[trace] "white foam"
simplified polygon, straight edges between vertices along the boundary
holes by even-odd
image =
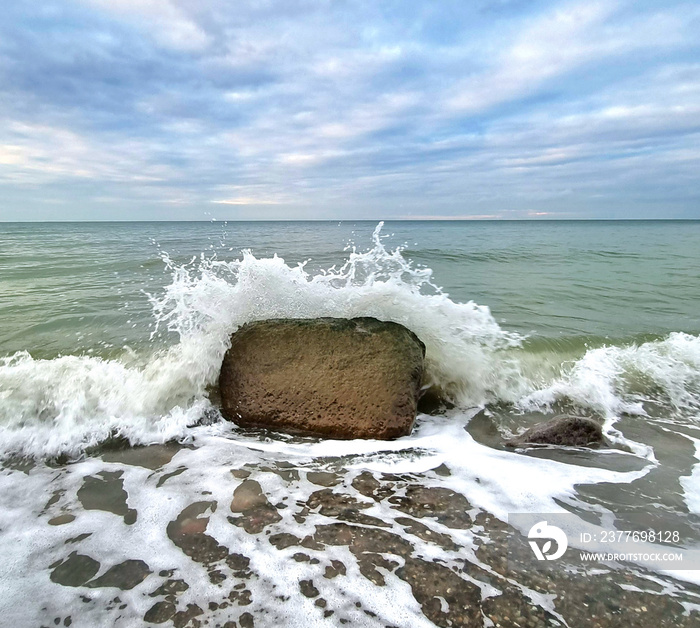
[[[151,297],[158,332],[165,328],[180,335],[178,344],[153,356],[142,356],[139,364],[128,351],[122,359],[107,360],[88,356],[65,356],[50,360],[36,360],[24,351],[0,360],[0,426],[3,452],[13,451],[41,456],[67,452],[73,454],[116,433],[136,443],[152,443],[186,435],[188,426],[197,421],[207,407],[206,387],[215,382],[231,333],[248,321],[279,317],[292,318],[373,316],[402,323],[417,333],[426,344],[429,378],[472,406],[500,396],[494,391],[503,385],[503,372],[497,356],[500,349],[517,344],[517,336],[502,331],[486,307],[471,303],[455,303],[432,284],[430,269],[415,269],[403,259],[399,250],[389,251],[381,244],[378,228],[374,235],[374,247],[365,253],[351,252],[345,265],[312,275],[301,265],[291,267],[278,257],[259,259],[248,251],[232,262],[203,257],[190,264],[177,266],[164,254],[164,259],[174,278],[162,295]]]
[[[262,535],[252,535],[227,521],[232,494],[241,481],[230,474],[232,469],[273,467],[278,462],[291,462],[300,479],[282,479],[278,474],[258,471],[254,476],[271,503],[289,505],[277,511],[283,519],[270,527],[272,532],[287,531],[301,538],[333,520],[311,511],[302,522],[293,517],[313,492],[320,490],[305,477],[305,470],[321,470],[342,464],[343,491],[370,506],[362,511],[387,523],[387,530],[413,543],[418,557],[458,566],[466,560],[493,575],[493,581],[472,580],[482,588],[482,597],[496,596],[499,576],[477,558],[474,537],[482,532],[479,526],[463,529],[448,527],[429,517],[420,520],[438,534],[450,536],[461,549],[456,552],[406,534],[394,518],[406,515],[385,499],[375,502],[355,490],[351,481],[363,472],[404,474],[422,473],[443,463],[451,470],[450,476],[425,475],[420,484],[451,489],[465,496],[477,512],[488,511],[505,521],[512,512],[567,512],[566,507],[583,508],[589,506],[577,496],[576,485],[593,483],[628,484],[643,476],[652,466],[633,472],[621,472],[563,463],[490,448],[475,441],[465,429],[471,414],[458,412],[442,417],[420,416],[414,434],[394,441],[291,441],[258,438],[226,423],[190,429],[196,447],[182,450],[159,471],[91,458],[56,470],[40,464],[27,474],[5,470],[0,475],[0,549],[5,557],[0,574],[0,584],[6,593],[0,601],[0,611],[19,625],[37,624],[71,610],[75,626],[134,625],[159,598],[148,597],[161,581],[157,575],[162,570],[173,570],[191,586],[177,598],[180,609],[191,603],[206,609],[209,601],[220,601],[225,591],[210,582],[206,568],[187,557],[165,536],[166,525],[193,501],[215,502],[219,507],[198,516],[210,518],[205,532],[231,551],[246,555],[258,577],[246,581],[255,604],[236,610],[260,613],[270,625],[326,626],[321,611],[299,592],[299,581],[312,576],[321,596],[355,625],[396,625],[429,626],[407,583],[389,572],[383,573],[388,586],[379,588],[360,573],[356,558],[346,546],[327,546],[319,551],[293,546],[279,551]],[[104,609],[116,590],[88,590],[95,603],[85,606],[76,599],[86,589],[63,587],[49,582],[46,567],[75,550],[101,561],[100,573],[127,559],[144,559],[153,575],[130,591],[117,593],[129,605],[120,619]],[[128,506],[138,512],[137,522],[127,527],[119,516],[104,511],[84,511],[75,497],[84,477],[103,470],[122,471]],[[344,577],[330,581],[318,576],[332,559],[341,560],[348,570]],[[552,601],[511,580],[540,607],[556,612]],[[61,512],[74,512],[77,520],[61,526],[47,526],[47,519]],[[47,611],[24,608],[28,591],[49,606]],[[318,568],[292,558],[300,550],[322,561]],[[57,487],[65,491],[46,513],[39,512]],[[92,532],[78,545],[64,545],[65,539]],[[223,610],[209,612],[211,622],[230,619]],[[379,616],[374,621],[354,606],[356,602]],[[183,470],[161,485],[159,480],[177,470]],[[677,579],[693,579],[693,573],[677,573]]]
[[[620,347],[609,346],[590,350],[558,379],[519,400],[518,405],[525,409],[551,408],[557,401],[568,400],[584,408],[592,409],[605,417],[616,417],[623,413],[647,415],[643,402],[659,402],[691,418],[700,410],[700,337],[678,332],[669,335],[666,339],[635,345]]]
[[[135,356],[127,350],[122,358],[109,360],[88,356],[65,356],[50,360],[36,360],[24,351],[0,360],[0,455],[12,452],[41,456],[66,452],[74,455],[116,433],[142,445],[190,436],[189,428],[208,410],[207,387],[215,382],[231,333],[246,322],[269,318],[294,318],[371,316],[407,325],[426,345],[427,381],[440,387],[464,410],[493,402],[511,404],[518,410],[546,410],[561,402],[604,416],[607,437],[629,445],[637,454],[653,461],[653,452],[648,445],[627,440],[613,427],[620,414],[646,415],[645,403],[665,403],[679,420],[694,421],[700,407],[700,338],[678,332],[663,340],[625,347],[604,347],[590,350],[571,363],[563,353],[536,357],[521,346],[520,337],[499,327],[486,306],[454,302],[433,283],[431,270],[415,268],[403,258],[400,249],[388,250],[382,243],[379,224],[373,236],[373,247],[366,252],[350,251],[345,264],[310,274],[303,265],[290,266],[277,256],[259,259],[246,250],[239,259],[227,260],[202,255],[188,264],[177,265],[164,253],[163,258],[173,277],[161,294],[150,296],[157,335],[166,329],[180,337],[176,345],[152,355]]]
[[[184,435],[187,427],[200,418],[210,404],[204,395],[205,379],[183,355],[183,346],[179,345],[143,366],[128,366],[118,361],[89,357],[65,356],[50,360],[34,360],[26,351],[0,361],[0,451],[42,456],[63,453],[75,454],[112,436],[123,436],[135,443],[164,442]]]
[[[318,610],[296,590],[308,567],[291,559],[297,548],[279,551],[227,522],[227,506],[237,482],[228,472],[249,462],[293,461],[298,469],[323,467],[324,460],[346,457],[344,481],[350,493],[352,479],[362,472],[422,473],[446,463],[452,474],[424,482],[463,494],[474,507],[506,521],[510,512],[554,513],[591,506],[577,497],[578,484],[628,484],[645,475],[654,465],[628,473],[537,458],[481,445],[464,429],[477,407],[490,402],[512,403],[519,410],[543,410],[565,402],[605,417],[608,436],[622,439],[613,426],[623,412],[648,418],[644,403],[655,400],[671,409],[676,420],[694,423],[700,407],[700,338],[680,333],[638,346],[597,348],[568,364],[555,355],[548,363],[535,366],[516,335],[501,329],[484,305],[454,302],[434,285],[429,269],[415,269],[396,251],[385,249],[376,230],[371,251],[350,253],[346,265],[312,274],[277,257],[258,259],[250,251],[233,261],[204,257],[180,267],[164,256],[173,278],[162,294],[151,297],[157,326],[179,334],[179,343],[156,354],[110,360],[86,356],[66,356],[40,361],[23,352],[0,360],[0,453],[17,452],[39,456],[79,452],[115,434],[143,444],[188,438],[198,447],[180,452],[162,472],[187,468],[160,488],[148,470],[88,459],[58,471],[41,466],[26,476],[16,472],[0,472],[0,547],[3,557],[1,613],[35,624],[75,602],[74,591],[49,583],[46,566],[64,555],[63,540],[84,532],[94,532],[79,548],[102,562],[101,572],[127,558],[143,558],[154,572],[174,568],[192,587],[179,598],[186,604],[218,599],[204,569],[179,552],[162,531],[194,498],[219,503],[206,532],[228,547],[250,556],[255,571],[272,576],[247,584],[279,622],[292,626],[326,625]],[[394,441],[272,440],[246,435],[227,423],[192,427],[210,408],[206,387],[214,382],[231,333],[247,321],[276,317],[308,318],[322,316],[372,316],[405,324],[426,343],[428,376],[461,406],[448,416],[419,416],[414,434]],[[428,625],[406,583],[387,573],[388,588],[379,589],[362,576],[347,547],[325,547],[324,557],[341,559],[349,571],[341,586],[316,578],[316,586],[334,608],[344,607],[347,618],[373,625],[354,605],[356,600],[382,615],[375,625]],[[137,523],[127,527],[114,514],[79,509],[74,497],[83,476],[105,468],[122,469],[130,507],[138,511]],[[271,502],[305,500],[317,488],[303,478],[291,486],[272,473],[257,478]],[[38,513],[57,484],[68,490],[56,507],[79,512],[79,519],[64,526],[47,526]],[[141,618],[150,605],[155,576],[121,596],[136,614],[122,623]],[[292,520],[293,509],[282,509],[278,529],[309,535],[323,519],[312,512],[303,524]],[[426,525],[454,539],[472,562],[486,569],[468,550],[475,530],[455,530],[427,520]],[[689,510],[700,512],[697,490],[700,464],[681,480]],[[117,617],[85,606],[82,625],[109,625]],[[394,533],[405,535],[394,521],[391,506],[381,501],[365,511],[391,523]],[[442,548],[412,539],[424,557],[451,560]],[[27,610],[23,603],[28,593],[51,600],[49,611]],[[275,595],[294,595],[295,607],[277,603]],[[653,460],[652,451],[634,442],[637,453]],[[538,606],[552,608],[551,598],[534,597]],[[693,573],[678,572],[677,579],[693,579]],[[495,594],[481,582],[483,596]],[[700,440],[693,439],[700,460]]]
[[[474,303],[455,303],[433,283],[431,269],[416,269],[402,257],[400,249],[388,251],[380,240],[381,222],[373,236],[374,246],[368,252],[359,253],[353,249],[343,267],[326,269],[314,275],[307,273],[303,265],[290,267],[279,257],[258,259],[250,252],[244,252],[241,260],[225,261],[203,258],[191,266],[175,266],[166,258],[173,270],[173,281],[162,296],[152,300],[158,323],[179,334],[183,340],[202,335],[217,346],[226,343],[231,332],[245,322],[270,318],[312,318],[326,316],[343,317],[370,316],[403,324],[416,333],[426,345],[427,370],[429,379],[468,404],[478,404],[503,396],[495,392],[503,388],[504,369],[513,368],[513,361],[503,353],[503,362],[499,361],[500,350],[519,345],[519,337],[500,328],[486,307]]]
[[[569,512],[561,506],[561,502],[576,501],[576,485],[601,483],[629,483],[645,475],[652,468],[649,464],[639,471],[620,472],[592,467],[583,467],[556,461],[524,456],[513,451],[494,449],[479,443],[464,429],[470,418],[470,414],[454,413],[446,417],[419,416],[419,422],[412,435],[391,441],[352,440],[340,441],[329,440],[295,443],[272,441],[263,442],[232,433],[224,437],[250,449],[284,455],[286,459],[295,461],[336,456],[354,456],[356,461],[347,463],[346,468],[388,473],[421,473],[445,463],[452,471],[452,475],[441,480],[441,484],[465,495],[474,506],[491,513],[507,523],[508,513],[527,512],[548,513]],[[201,437],[197,442],[206,443],[208,437]]]
[[[694,438],[686,434],[685,437],[692,441],[695,447],[695,456],[698,462],[693,467],[689,476],[682,476],[679,480],[684,492],[684,500],[690,512],[696,514],[700,514],[700,439]]]

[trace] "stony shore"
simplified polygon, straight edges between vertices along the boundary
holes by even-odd
[[[75,464],[51,467],[30,463],[7,463],[2,470],[4,480],[44,482],[47,498],[37,507],[32,534],[46,536],[48,546],[42,557],[28,552],[23,568],[40,572],[33,580],[43,582],[42,596],[28,601],[45,626],[132,625],[259,627],[284,625],[299,607],[308,608],[308,625],[395,626],[433,625],[444,627],[498,626],[503,628],[552,626],[631,627],[697,626],[700,619],[700,588],[624,566],[592,568],[570,562],[552,571],[533,570],[531,556],[507,551],[514,529],[490,515],[473,507],[466,497],[444,486],[452,471],[444,464],[422,473],[390,474],[348,469],[344,458],[327,458],[297,465],[270,455],[268,462],[239,455],[222,463],[208,485],[194,465],[199,451],[175,445],[111,450]],[[397,623],[398,610],[385,601],[393,598],[407,607],[406,623]]]

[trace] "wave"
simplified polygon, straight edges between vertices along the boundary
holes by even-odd
[[[679,415],[692,416],[700,411],[700,337],[676,331],[664,339],[624,347],[606,346],[587,351],[582,358],[574,362],[562,377],[524,397],[517,404],[524,409],[550,409],[558,401],[569,401],[581,407],[591,409],[605,417],[613,417],[622,414],[647,415],[650,407],[655,405],[674,411]]]
[[[178,342],[149,356],[127,352],[117,360],[88,356],[63,356],[50,360],[37,360],[24,351],[0,360],[0,452],[39,456],[74,455],[115,435],[137,445],[188,437],[188,431],[211,407],[207,391],[215,382],[231,333],[246,322],[270,318],[294,318],[370,316],[403,324],[415,332],[426,345],[427,383],[438,388],[457,405],[469,409],[491,403],[510,404],[514,411],[546,410],[563,403],[610,419],[623,413],[646,414],[650,403],[662,403],[688,417],[700,410],[700,338],[680,333],[639,345],[599,347],[574,356],[570,351],[529,351],[521,336],[500,327],[484,304],[454,302],[434,282],[430,268],[417,268],[405,259],[401,248],[390,250],[382,243],[381,222],[373,234],[372,246],[368,251],[349,250],[345,264],[310,272],[303,263],[292,267],[279,257],[259,258],[245,250],[239,259],[224,260],[204,255],[180,265],[163,252],[162,258],[173,279],[160,294],[149,295],[157,334],[174,333]]]

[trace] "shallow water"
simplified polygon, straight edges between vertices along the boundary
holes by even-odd
[[[584,521],[618,517],[614,525],[625,530],[636,514],[653,512],[656,520],[683,530],[682,548],[700,547],[700,393],[700,222],[560,223],[393,223],[378,231],[373,223],[220,223],[2,224],[0,230],[0,451],[4,460],[0,476],[2,613],[17,625],[131,625],[162,620],[170,625],[341,625],[640,625],[692,625],[698,621],[700,570],[663,570],[642,560],[613,565],[582,565],[571,557],[555,572],[540,573],[530,555],[514,553],[508,541],[528,532],[508,524],[513,513],[575,513]],[[390,443],[321,441],[239,429],[222,422],[210,399],[230,333],[245,322],[266,317],[366,316],[398,321],[415,331],[427,346],[428,381],[456,406],[433,416],[420,415],[413,435]],[[603,424],[608,446],[598,449],[505,449],[503,440],[559,412],[588,416]]]

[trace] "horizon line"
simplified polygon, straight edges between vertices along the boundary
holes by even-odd
[[[0,220],[0,224],[58,224],[77,223],[86,224],[119,223],[129,224],[140,223],[243,223],[247,222],[256,223],[278,223],[282,222],[297,223],[301,222],[318,223],[369,222],[373,223],[384,222],[490,222],[494,223],[509,222],[525,222],[529,223],[548,222],[685,222],[700,221],[700,217],[694,218],[478,218],[458,217],[450,218],[446,217],[428,218],[423,217],[419,218],[356,218],[347,219],[329,218],[282,219],[191,219],[169,220],[165,219],[145,220],[121,220],[117,219],[91,220]]]

